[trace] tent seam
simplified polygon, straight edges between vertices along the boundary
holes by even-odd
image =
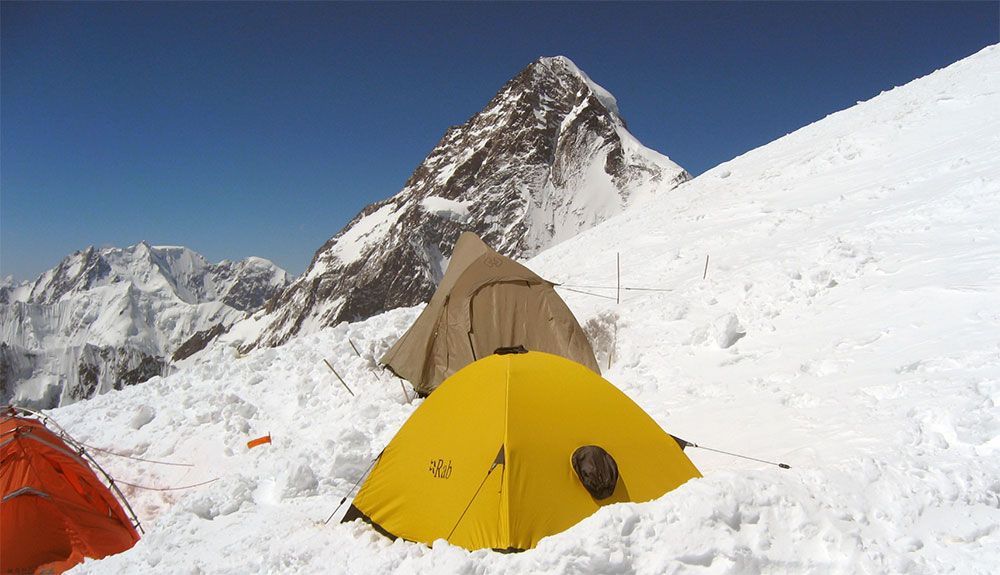
[[[504,467],[501,484],[501,491],[502,495],[500,503],[503,511],[504,498],[506,498],[506,519],[503,536],[507,547],[511,546],[510,528],[511,524],[510,501],[510,492],[509,485],[511,474],[512,459],[509,443],[509,418],[510,386],[512,359],[508,357],[506,359],[507,364],[505,384],[504,426],[503,441],[503,448],[505,452],[505,458]]]

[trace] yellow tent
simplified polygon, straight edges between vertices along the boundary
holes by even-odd
[[[384,450],[343,521],[363,518],[387,535],[430,544],[439,537],[468,549],[520,550],[533,548],[541,538],[565,530],[609,503],[653,500],[700,474],[671,436],[621,391],[586,367],[558,356],[540,352],[491,355],[465,367],[448,379],[416,410]]]

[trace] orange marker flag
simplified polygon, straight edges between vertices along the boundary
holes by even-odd
[[[256,447],[260,445],[267,444],[271,444],[271,437],[269,433],[268,435],[258,438],[252,440],[247,443],[248,449]]]

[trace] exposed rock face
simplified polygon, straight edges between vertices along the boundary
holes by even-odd
[[[523,259],[591,227],[658,192],[665,193],[691,177],[687,172],[664,156],[643,146],[627,131],[613,96],[588,78],[567,57],[540,58],[507,83],[482,111],[460,126],[450,128],[397,195],[367,207],[317,251],[306,273],[268,305],[261,335],[245,347],[281,344],[292,336],[348,320],[357,320],[396,307],[414,305],[430,298],[461,231],[472,230],[503,255]]]
[[[205,348],[209,343],[227,331],[228,327],[221,323],[219,323],[206,330],[198,331],[176,349],[171,357],[171,361],[181,361],[191,356]]]
[[[31,283],[16,285],[6,280],[0,288],[0,403],[11,402],[45,408],[89,397],[108,390],[139,383],[162,373],[169,355],[194,334],[216,325],[229,325],[253,311],[289,283],[286,272],[265,259],[251,258],[238,262],[208,263],[201,255],[182,247],[152,247],[144,242],[128,248],[87,249],[73,254]]]

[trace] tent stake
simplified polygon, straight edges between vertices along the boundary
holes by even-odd
[[[707,278],[707,272],[709,261],[709,255],[706,255],[705,267],[704,269],[703,276],[703,280]]]
[[[409,396],[407,390],[406,392],[404,381],[400,378],[399,377],[400,386],[401,384],[401,389],[408,404],[412,403],[412,401]]]
[[[339,375],[330,363],[324,358],[323,361],[327,366],[334,374],[340,382],[351,395],[354,396],[356,395],[353,392]]]
[[[360,358],[362,357],[360,353],[355,345],[351,339],[349,338],[348,340],[350,345],[358,357]]]

